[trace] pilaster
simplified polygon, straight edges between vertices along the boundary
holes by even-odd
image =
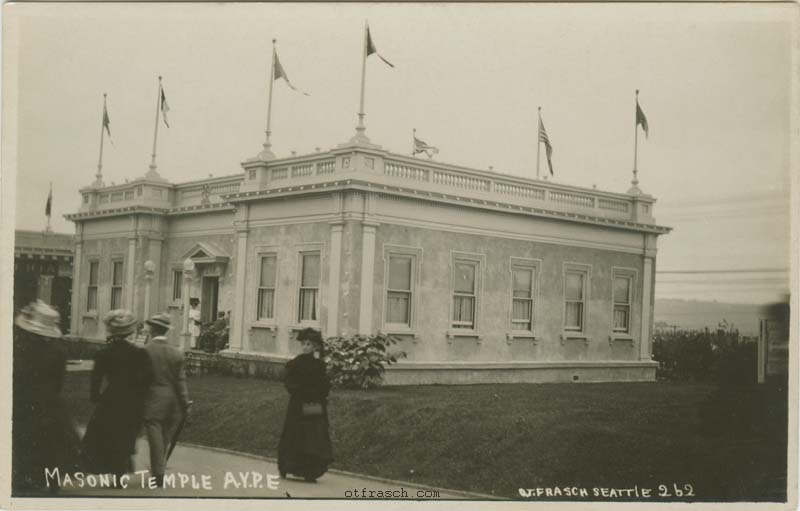
[[[82,261],[82,248],[83,244],[82,237],[82,224],[76,222],[76,239],[73,263],[72,298],[71,299],[71,315],[70,334],[76,336],[80,334],[79,330],[81,323],[81,295],[80,291],[82,287],[81,277]]]
[[[242,351],[247,349],[249,342],[244,341],[245,330],[244,325],[245,315],[246,279],[248,234],[249,230],[248,223],[248,206],[244,204],[239,207],[236,213],[235,227],[237,235],[236,266],[235,271],[236,279],[234,293],[234,305],[232,311],[232,322],[229,340],[229,349],[233,351]]]
[[[360,285],[359,330],[359,334],[366,335],[371,335],[373,328],[372,315],[373,309],[375,246],[377,223],[366,221],[362,221],[362,255]]]
[[[640,360],[650,360],[650,346],[651,342],[650,335],[652,308],[651,310],[652,296],[653,258],[645,256],[643,259],[643,273],[642,282],[643,284],[641,296],[642,301],[641,306],[641,322],[640,345]]]
[[[337,221],[330,224],[331,231],[330,256],[328,295],[327,302],[328,306],[327,325],[325,336],[339,336],[338,329],[341,275],[342,235],[343,237],[343,222]]]

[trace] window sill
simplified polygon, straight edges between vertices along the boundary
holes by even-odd
[[[450,329],[446,332],[448,343],[452,343],[455,338],[475,338],[478,344],[481,344],[482,335],[476,331],[471,329]]]
[[[588,346],[590,340],[587,334],[583,332],[571,332],[563,332],[560,336],[562,346],[567,340],[583,340],[584,344]]]
[[[609,337],[609,343],[612,344],[616,341],[628,341],[633,342],[634,338],[628,333],[619,332],[617,333],[612,333]]]
[[[287,326],[290,332],[297,332],[307,328],[312,328],[318,330],[321,328],[319,322],[308,322],[310,323],[295,324]]]
[[[183,305],[181,303],[177,302],[173,302],[169,304],[167,304],[167,308],[170,309],[182,309],[183,307]]]
[[[96,319],[98,318],[98,314],[95,312],[85,312],[82,314],[82,318],[87,319]]]
[[[506,335],[507,344],[511,344],[515,339],[528,339],[532,340],[534,344],[537,344],[540,338],[535,333],[531,331],[517,330],[512,330],[514,331],[507,332]]]
[[[277,331],[278,327],[276,323],[267,322],[261,321],[255,321],[250,323],[250,329],[265,329],[269,330],[273,332]]]
[[[387,327],[379,330],[379,334],[386,336],[401,337],[411,337],[413,342],[416,343],[418,336],[416,332],[410,329],[396,328]]]

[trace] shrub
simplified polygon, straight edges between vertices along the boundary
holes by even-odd
[[[385,367],[397,362],[398,357],[407,357],[404,351],[390,352],[389,348],[398,342],[396,338],[379,334],[370,336],[364,336],[360,335],[328,338],[325,342],[325,359],[329,376],[333,385],[348,388],[357,388],[364,389],[380,385],[385,371]]]

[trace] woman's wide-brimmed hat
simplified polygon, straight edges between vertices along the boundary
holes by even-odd
[[[51,306],[40,300],[36,300],[22,309],[15,320],[15,324],[22,329],[31,333],[47,337],[58,338],[63,334],[57,326],[60,320],[60,314]]]
[[[296,341],[303,341],[307,340],[310,341],[319,347],[323,347],[323,339],[320,331],[309,327],[310,328],[305,328],[299,331],[296,337]]]
[[[171,328],[171,320],[169,315],[165,313],[160,313],[153,316],[145,321],[148,324],[158,326],[167,329]]]
[[[134,333],[137,328],[137,320],[130,311],[123,309],[117,309],[108,312],[103,320],[106,326],[106,330],[109,335],[115,337],[126,337]]]
[[[196,305],[200,303],[200,299],[196,297],[191,297],[189,300],[190,305],[192,306]]]

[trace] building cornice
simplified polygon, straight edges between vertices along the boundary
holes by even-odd
[[[65,219],[76,222],[101,218],[120,216],[125,216],[133,214],[140,214],[163,215],[167,214],[169,210],[165,208],[160,208],[144,206],[125,206],[127,207],[110,208],[92,211],[68,214],[62,215]]]
[[[401,186],[379,185],[360,179],[347,179],[321,183],[316,183],[242,192],[227,195],[222,197],[232,203],[256,201],[277,197],[326,193],[331,191],[354,190],[396,196],[439,203],[443,203],[459,207],[489,210],[519,215],[596,225],[613,228],[658,234],[665,234],[671,231],[670,227],[641,223],[628,220],[620,220],[578,213],[566,212],[519,205],[488,199],[478,199],[457,194],[418,190]]]

